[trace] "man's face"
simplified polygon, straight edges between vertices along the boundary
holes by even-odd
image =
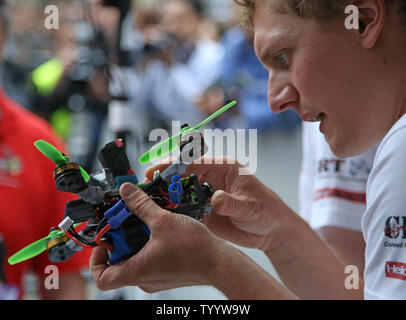
[[[356,32],[345,29],[344,21],[332,21],[323,26],[309,19],[301,18],[293,14],[282,14],[270,8],[264,0],[257,0],[254,18],[254,43],[256,54],[269,72],[268,101],[271,109],[276,113],[292,107],[305,121],[321,121],[320,128],[335,155],[343,157],[352,156],[365,151],[379,142],[392,124],[393,116],[381,106],[393,103],[377,93],[387,89],[379,77],[380,67],[376,65],[375,57],[362,47]]]

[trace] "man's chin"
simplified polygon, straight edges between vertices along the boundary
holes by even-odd
[[[332,152],[336,157],[341,158],[347,158],[351,157],[356,156],[362,153],[363,152],[356,151],[356,148],[347,140],[340,141],[339,139],[330,138],[325,135],[324,136],[326,141],[329,145]]]

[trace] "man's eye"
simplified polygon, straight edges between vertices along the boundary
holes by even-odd
[[[282,53],[280,54],[275,58],[279,61],[277,62],[279,62],[285,66],[288,66],[288,57],[287,53]]]

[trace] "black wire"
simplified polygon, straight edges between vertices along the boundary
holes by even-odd
[[[103,218],[98,225],[96,229],[96,235],[107,225],[107,221],[106,217],[103,217]]]
[[[96,242],[90,242],[86,239],[79,235],[76,230],[72,227],[71,226],[68,230],[68,233],[78,241],[83,244],[88,246],[95,247],[97,246]]]
[[[68,230],[68,233],[74,238],[82,244],[89,246],[95,247],[99,245],[97,243],[93,241],[91,242],[84,238],[80,235],[77,232],[72,225]],[[107,225],[107,219],[104,217],[97,226],[96,229],[96,236],[104,226]]]

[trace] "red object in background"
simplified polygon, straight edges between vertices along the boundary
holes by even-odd
[[[57,226],[62,220],[64,216],[66,202],[78,199],[77,195],[62,192],[57,190],[51,173],[55,168],[55,164],[38,151],[33,144],[36,140],[44,139],[63,152],[65,149],[63,144],[57,137],[48,123],[15,103],[0,89],[0,191],[2,202],[2,206],[0,214],[0,230],[7,245],[7,258],[31,243],[48,235],[51,227]],[[49,259],[46,251],[37,257],[13,266],[5,262],[5,276],[9,284],[15,284],[20,290],[20,298],[24,272],[31,269],[38,275],[44,277],[45,267],[52,264]],[[60,275],[77,272],[88,267],[91,250],[85,249],[75,254],[70,260],[57,265]]]

